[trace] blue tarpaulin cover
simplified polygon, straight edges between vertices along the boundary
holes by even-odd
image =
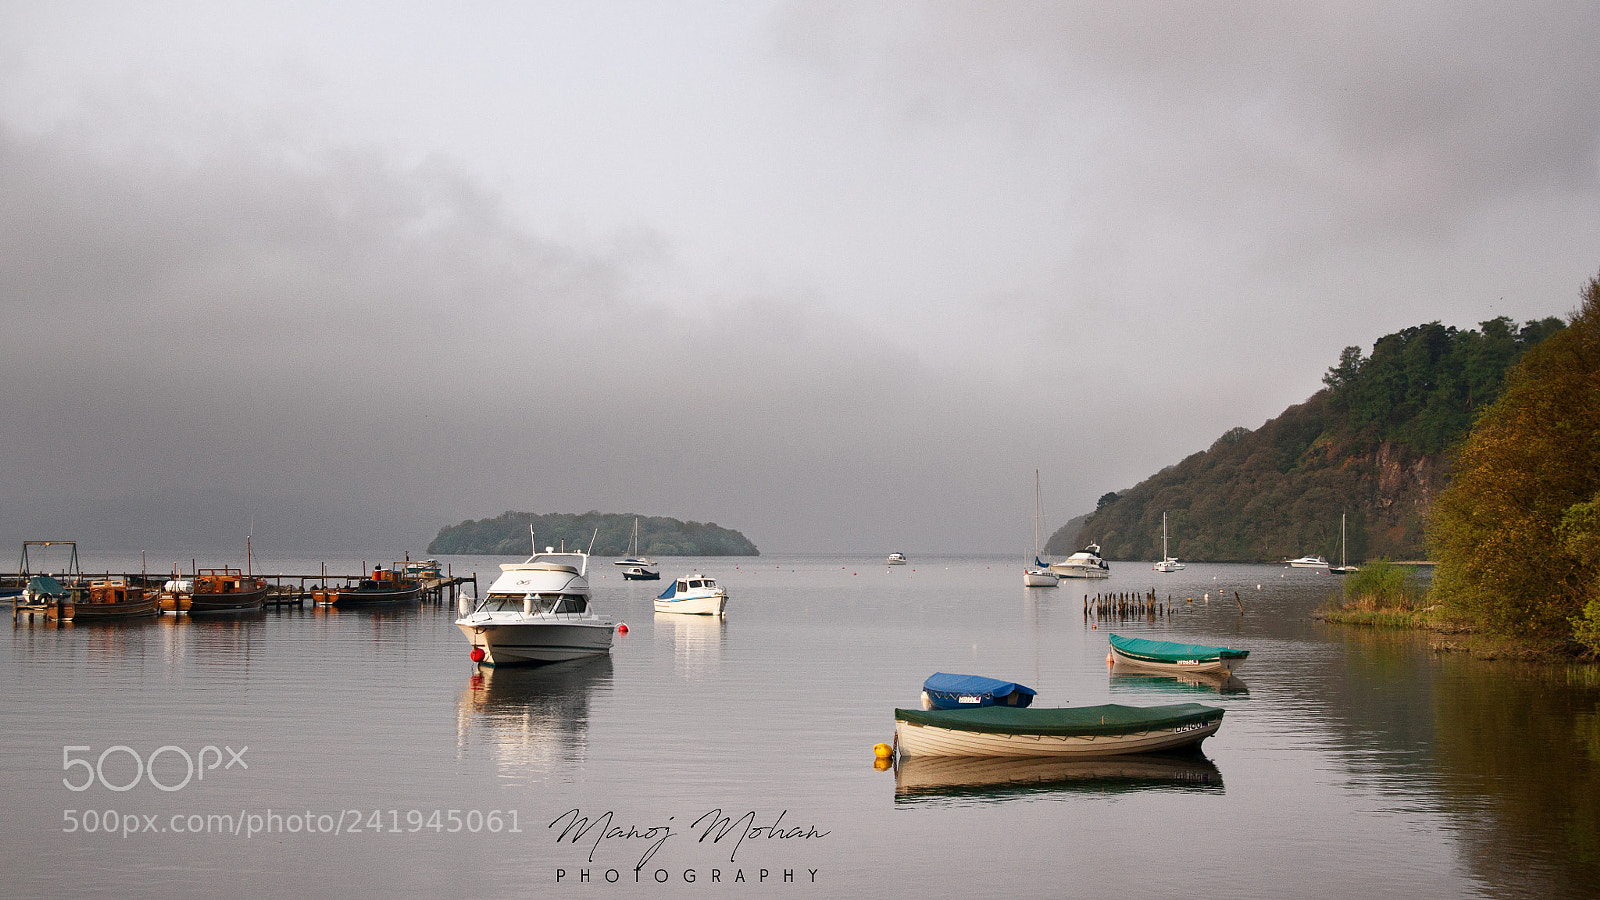
[[[953,709],[1000,705],[1016,707],[1028,707],[1036,693],[1033,689],[1014,683],[981,676],[943,673],[935,673],[924,682],[923,689],[934,709]]]

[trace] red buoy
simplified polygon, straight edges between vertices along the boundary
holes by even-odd
[[[626,623],[620,623],[617,629],[619,633],[624,634],[628,633],[629,629]]]
[[[476,663],[482,662],[485,658],[486,654],[483,648],[475,646],[470,653],[470,657],[473,662]]]

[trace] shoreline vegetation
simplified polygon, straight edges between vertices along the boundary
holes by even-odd
[[[1589,663],[1586,667],[1600,669],[1595,660],[1584,660],[1567,642],[1494,633],[1481,629],[1432,600],[1416,563],[1379,560],[1366,563],[1356,572],[1344,577],[1341,591],[1311,615],[1314,621],[1353,626],[1430,632],[1430,649],[1436,653],[1463,652],[1482,660],[1510,660],[1556,664]]]

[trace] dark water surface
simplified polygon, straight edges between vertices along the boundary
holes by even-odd
[[[1194,565],[1170,576],[1118,562],[1109,582],[1024,589],[1017,559],[924,557],[891,569],[876,556],[665,560],[666,578],[699,565],[731,589],[726,621],[653,614],[658,583],[625,582],[603,559],[591,571],[597,608],[629,624],[609,659],[534,670],[477,670],[446,606],[386,611],[286,610],[243,619],[192,622],[168,616],[123,626],[16,626],[0,652],[7,693],[0,748],[3,896],[686,896],[899,897],[903,896],[1592,897],[1600,893],[1600,682],[1586,672],[1479,661],[1430,651],[1427,636],[1316,625],[1308,615],[1337,585],[1332,575],[1272,566]],[[876,771],[872,745],[892,739],[894,706],[916,706],[920,682],[935,670],[990,675],[1035,687],[1038,705],[1204,702],[1225,707],[1227,719],[1199,756],[1077,764],[929,763]],[[1155,590],[1178,607],[1171,618],[1116,623],[1118,633],[1249,648],[1236,685],[1107,673],[1104,623],[1092,629],[1083,614],[1083,594]],[[271,560],[271,572],[358,571],[362,560]],[[454,572],[490,575],[501,558],[452,557]],[[576,815],[600,823],[579,842],[561,830]],[[138,561],[84,559],[85,568],[138,569]]]

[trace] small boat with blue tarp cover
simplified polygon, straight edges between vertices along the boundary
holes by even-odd
[[[1168,672],[1197,672],[1230,673],[1243,665],[1250,651],[1203,645],[1123,637],[1113,634],[1108,638],[1114,661],[1131,667]]]
[[[1037,691],[1015,683],[979,676],[943,673],[935,673],[926,680],[923,686],[923,704],[925,709],[953,709],[995,706],[1026,707],[1030,705]]]
[[[1197,745],[1220,728],[1224,709],[1193,703],[1140,707],[1111,704],[1097,706],[1041,709],[998,706],[944,710],[896,709],[896,751],[903,756],[927,756],[1092,757],[1174,750]]]
[[[724,613],[728,597],[726,589],[719,586],[714,578],[698,573],[676,579],[654,602],[655,612],[706,615],[720,615]]]

